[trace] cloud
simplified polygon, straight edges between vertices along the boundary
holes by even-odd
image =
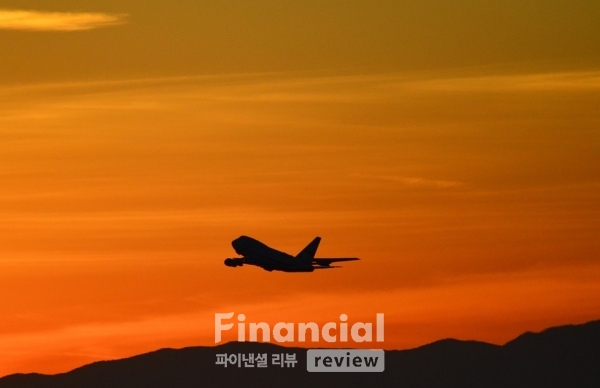
[[[447,188],[459,186],[463,183],[457,181],[439,180],[435,180],[416,177],[404,177],[388,176],[380,177],[381,179],[394,181],[399,182],[411,186],[432,187],[443,188]]]
[[[386,181],[397,182],[404,185],[409,186],[419,187],[434,188],[448,188],[457,187],[463,185],[463,182],[446,180],[442,180],[428,179],[419,177],[397,176],[391,176],[388,175],[384,176],[364,176],[362,177],[377,179]]]
[[[87,30],[115,25],[124,24],[127,15],[123,14],[87,13],[54,12],[50,12],[23,10],[4,10],[0,9],[0,30],[50,31],[72,31]]]
[[[562,91],[595,90],[600,89],[600,71],[575,71],[573,72],[539,73],[529,74],[499,75],[452,77],[445,77],[403,82],[391,82],[390,85],[416,90],[438,92],[484,92],[495,91],[502,92],[537,91]]]

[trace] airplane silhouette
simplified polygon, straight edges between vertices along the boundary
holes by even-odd
[[[286,253],[271,248],[257,240],[246,236],[242,236],[232,241],[232,246],[237,253],[243,257],[239,258],[227,258],[224,262],[225,265],[230,267],[243,266],[244,264],[257,266],[269,271],[277,270],[287,272],[312,272],[316,269],[324,269],[339,268],[339,266],[331,266],[330,263],[359,260],[358,258],[314,258],[319,245],[321,238],[317,237],[311,242],[295,257]]]

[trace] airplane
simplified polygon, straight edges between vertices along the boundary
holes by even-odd
[[[357,258],[314,258],[319,245],[321,238],[317,237],[311,242],[295,257],[286,253],[271,248],[257,240],[247,236],[242,236],[232,241],[232,245],[235,251],[243,257],[237,258],[229,258],[225,259],[224,264],[230,267],[234,267],[246,265],[254,265],[262,268],[270,272],[274,270],[288,272],[312,272],[316,269],[326,269],[339,268],[339,266],[331,266],[331,263],[360,260]]]

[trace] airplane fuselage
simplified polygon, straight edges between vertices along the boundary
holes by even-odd
[[[315,237],[298,255],[294,256],[288,254],[269,247],[261,242],[248,236],[242,236],[232,241],[232,245],[235,251],[243,257],[235,258],[227,258],[224,263],[226,266],[233,267],[242,266],[245,264],[257,266],[269,271],[277,270],[287,272],[312,272],[316,269],[325,269],[340,268],[330,264],[334,263],[358,260],[358,258],[347,257],[341,258],[316,258],[315,255],[321,240],[321,237]]]
[[[267,246],[259,241],[247,236],[241,236],[233,241],[232,245],[237,254],[242,256],[243,261],[238,261],[238,263],[258,266],[268,271],[277,270],[288,272],[313,272],[314,268],[310,262],[303,263],[293,256]],[[231,259],[234,260],[241,260],[239,259]]]

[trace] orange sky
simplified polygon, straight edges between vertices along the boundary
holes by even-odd
[[[100,359],[124,357],[161,348],[213,344],[213,321],[215,312],[245,313],[248,321],[336,321],[346,312],[350,322],[375,320],[375,313],[386,313],[386,350],[413,347],[446,337],[504,343],[524,331],[600,318],[600,159],[600,72],[587,48],[596,41],[582,28],[582,43],[571,52],[546,50],[527,59],[525,47],[498,44],[498,52],[478,55],[481,24],[447,39],[464,44],[470,62],[439,50],[429,59],[417,47],[398,46],[417,59],[402,61],[377,45],[391,44],[395,31],[364,21],[376,43],[369,60],[361,61],[347,41],[320,64],[323,47],[296,63],[307,38],[278,25],[284,35],[297,40],[286,51],[278,41],[254,42],[253,50],[270,50],[271,62],[230,43],[245,29],[276,39],[257,27],[271,8],[252,14],[227,14],[248,23],[215,40],[218,49],[203,51],[224,69],[218,72],[173,41],[186,35],[171,22],[163,24],[144,18],[160,9],[141,11],[135,3],[105,8],[62,3],[50,15],[32,1],[25,22],[5,22],[0,10],[0,40],[11,43],[0,81],[0,305],[0,375],[17,372],[60,372]],[[320,256],[357,256],[363,259],[338,270],[302,274],[270,273],[254,267],[228,268],[222,260],[235,254],[229,242],[243,233],[295,255],[316,235],[322,236]],[[154,58],[149,45],[166,46],[173,44],[172,64],[136,62],[137,52],[126,55],[134,42],[144,55]],[[355,30],[343,23],[348,15],[332,19],[333,8],[322,11],[333,22],[319,31],[326,40]],[[96,68],[84,43],[89,42],[103,52],[113,46],[116,56],[104,55]],[[554,34],[541,24],[532,40],[540,47]],[[427,47],[440,49],[416,24],[409,26]],[[163,41],[148,33],[153,26],[164,30]],[[45,43],[56,52],[25,51]],[[247,55],[248,67],[238,64]]]

